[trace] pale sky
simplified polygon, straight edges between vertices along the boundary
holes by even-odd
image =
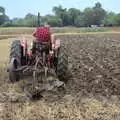
[[[52,13],[52,7],[54,6],[58,6],[60,4],[64,7],[69,8],[74,7],[80,9],[81,11],[85,9],[83,8],[89,7],[93,7],[96,2],[100,2],[102,4],[103,8],[109,11],[114,11],[112,12],[120,13],[120,0],[110,0],[112,1],[108,0],[0,0],[0,6],[3,6],[6,10],[7,15],[11,18],[16,17],[23,17],[28,13],[38,14],[37,13],[38,11],[43,15],[47,14]]]

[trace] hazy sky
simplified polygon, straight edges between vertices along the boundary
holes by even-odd
[[[64,7],[69,8],[74,7],[79,9],[82,10],[86,7],[90,7],[94,6],[95,3],[99,1],[100,2],[102,3],[103,8],[109,11],[114,11],[112,12],[120,13],[120,0],[0,0],[0,6],[3,6],[6,10],[7,15],[11,17],[9,18],[18,17],[24,17],[27,13],[31,12],[29,13],[37,14],[38,10],[43,15],[50,13],[52,13],[52,7],[60,4]]]

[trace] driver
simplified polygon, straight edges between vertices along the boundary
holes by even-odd
[[[51,50],[52,46],[51,40],[51,36],[50,27],[40,27],[36,28],[37,29],[33,32],[33,36],[36,38],[33,42],[33,48],[32,52],[34,53],[35,43],[38,43],[36,42],[43,44],[41,43],[45,44],[43,43],[48,43],[49,47],[48,49]]]

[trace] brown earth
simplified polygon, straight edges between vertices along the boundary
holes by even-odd
[[[90,93],[95,94],[101,94],[107,96],[112,95],[110,94],[120,95],[120,83],[119,79],[120,77],[119,73],[120,67],[120,63],[119,59],[120,55],[120,44],[119,37],[120,39],[120,34],[106,34],[108,35],[100,34],[102,35],[95,34],[97,35],[76,35],[78,36],[73,35],[63,36],[59,36],[60,39],[64,40],[64,43],[67,47],[68,45],[69,53],[69,65],[71,62],[72,68],[71,66],[72,80],[74,85],[73,89],[77,87],[78,92],[80,90],[84,90]]]
[[[7,79],[7,75],[4,71],[4,65],[1,69],[0,74],[1,83],[0,88],[1,92],[0,99],[1,100],[0,107],[0,120],[120,120],[120,106],[119,102],[120,92],[120,59],[119,61],[120,55],[120,34],[83,34],[78,35],[59,35],[56,37],[61,39],[63,44],[67,47],[68,51],[69,59],[69,75],[65,90],[54,92],[46,93],[42,96],[45,96],[39,100],[35,101],[30,101],[25,97],[24,93],[20,87],[23,83],[22,81],[13,85],[9,84]],[[12,100],[12,102],[9,101]]]
[[[111,27],[112,31],[115,31],[120,32],[120,27]]]

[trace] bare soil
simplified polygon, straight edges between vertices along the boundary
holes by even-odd
[[[6,65],[1,66],[0,77],[0,102],[0,120],[120,120],[120,104],[119,100],[120,96],[120,55],[120,34],[112,34],[96,34],[64,35],[59,35],[55,38],[59,38],[63,41],[60,42],[65,45],[68,49],[69,61],[69,74],[68,81],[66,84],[65,90],[62,90],[50,92],[44,92],[43,97],[35,101],[31,101],[25,96],[24,92],[21,87],[24,83],[25,80],[19,82],[13,85],[9,84],[7,74],[4,69]]]

